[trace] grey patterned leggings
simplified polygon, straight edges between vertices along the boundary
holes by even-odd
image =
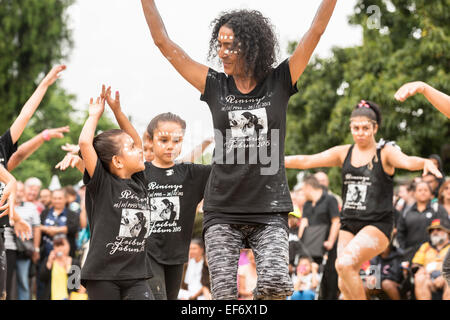
[[[212,296],[214,300],[234,300],[238,299],[237,280],[237,274],[240,252],[246,241],[253,250],[255,258],[258,279],[254,295],[254,299],[285,299],[293,293],[293,285],[288,272],[288,264],[289,252],[287,231],[278,226],[268,225],[240,225],[218,224],[208,228],[205,233],[206,256],[209,266]]]

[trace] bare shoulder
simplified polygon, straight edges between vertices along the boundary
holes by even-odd
[[[348,153],[352,145],[348,144],[349,145],[343,145],[337,146],[331,149],[335,149],[334,150],[339,157],[339,158],[341,165],[343,164]]]
[[[381,151],[381,160],[384,170],[387,174],[392,175],[394,174],[395,169],[390,160],[390,157],[400,151],[398,148],[392,145],[385,145]]]

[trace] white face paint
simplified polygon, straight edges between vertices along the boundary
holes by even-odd
[[[363,130],[362,134],[366,137],[368,137],[372,135],[372,131],[371,129],[373,125],[373,122],[369,121],[365,120],[367,121],[351,121],[350,127],[351,129],[351,133],[354,135],[358,135],[360,130],[362,129]]]

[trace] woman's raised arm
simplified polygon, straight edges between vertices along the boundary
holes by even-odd
[[[154,0],[141,0],[142,5],[145,17],[151,33],[154,42],[164,56],[185,79],[202,93],[204,93],[208,71],[208,67],[193,60],[176,44],[169,38],[162,19],[155,4]]]
[[[295,84],[306,68],[312,55],[328,25],[338,0],[323,0],[310,28],[300,41],[289,61],[290,71],[292,80],[292,84]]]

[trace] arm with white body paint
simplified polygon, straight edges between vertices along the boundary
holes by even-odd
[[[161,17],[155,4],[154,0],[141,0],[142,5],[145,17],[151,33],[154,42],[164,56],[183,77],[203,94],[204,93],[208,71],[208,67],[193,60],[175,43],[169,37]]]
[[[285,156],[285,167],[289,169],[305,169],[325,167],[338,167],[342,166],[343,162],[348,151],[350,146],[348,145],[341,146],[337,146],[320,153],[312,155],[305,155]]]

